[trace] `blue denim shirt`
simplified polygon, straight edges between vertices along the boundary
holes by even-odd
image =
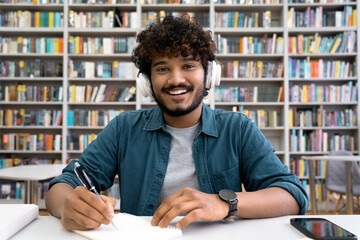
[[[85,150],[80,157],[79,162],[87,172],[91,180],[98,190],[104,190],[112,186],[114,178],[118,173],[121,199],[120,211],[141,216],[150,216],[154,214],[166,172],[171,144],[171,135],[166,131],[162,113],[159,107],[151,109],[144,109],[122,113],[110,122],[98,136]],[[247,191],[254,191],[271,187],[279,187],[284,189],[294,196],[300,207],[300,214],[305,214],[308,207],[308,198],[299,181],[277,157],[271,145],[257,127],[243,114],[218,109],[213,110],[203,103],[202,111],[201,126],[194,140],[193,147],[193,154],[197,176],[201,191],[208,193],[216,193],[222,189],[230,189],[236,192],[240,192],[242,183]],[[61,175],[50,182],[50,188],[54,183],[65,182],[74,187],[81,185],[73,170],[73,160],[63,171]]]

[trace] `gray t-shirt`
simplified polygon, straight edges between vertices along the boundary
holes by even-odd
[[[197,133],[201,124],[199,123],[189,128],[174,128],[167,125],[166,124],[166,128],[171,135],[172,139],[171,148],[169,156],[169,160],[165,177],[161,192],[159,197],[158,204],[159,206],[165,198],[179,190],[184,187],[189,187],[200,191],[200,188],[197,177],[195,167],[192,148],[193,146],[193,140]]]

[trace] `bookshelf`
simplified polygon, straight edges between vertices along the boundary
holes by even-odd
[[[360,18],[352,17],[360,4],[355,1],[304,1],[233,0],[203,1],[182,1],[172,4],[158,0],[131,1],[111,0],[46,0],[0,0],[1,16],[0,34],[2,74],[0,80],[1,113],[3,119],[7,112],[22,119],[31,113],[45,116],[41,124],[27,124],[25,120],[16,125],[2,121],[0,125],[1,143],[0,158],[19,158],[26,162],[65,163],[70,159],[79,157],[81,152],[113,117],[123,111],[153,107],[156,103],[133,92],[136,85],[136,71],[130,61],[135,35],[149,23],[164,15],[190,12],[212,33],[218,47],[217,57],[222,65],[222,76],[221,85],[211,92],[206,100],[210,107],[243,112],[253,119],[273,145],[279,158],[303,179],[307,179],[306,172],[299,173],[301,156],[323,154],[334,148],[330,143],[341,142],[355,154],[359,154],[359,103],[358,99],[359,85],[359,44],[350,44],[355,39],[359,39]],[[4,135],[15,134],[26,139],[30,135],[37,139],[46,134],[50,134],[59,142],[50,146],[43,144],[42,149],[4,149]],[[54,16],[52,21],[39,22],[32,20],[31,13],[40,19],[48,19]],[[30,98],[26,92],[42,93],[42,98]],[[53,120],[54,112],[62,115],[62,122]],[[319,163],[319,184],[324,179]],[[338,37],[338,48],[343,50],[331,50]],[[343,25],[335,25],[341,23],[341,13],[345,19]],[[326,144],[318,139],[328,139]],[[33,22],[36,26],[26,25]]]
[[[358,19],[350,17],[354,9],[358,9],[358,3],[352,2],[345,2],[341,3],[320,3],[308,4],[288,3],[289,19],[286,26],[289,41],[287,46],[288,70],[287,78],[289,100],[288,105],[289,114],[287,114],[289,147],[289,164],[297,171],[305,188],[308,182],[307,162],[302,160],[300,155],[315,155],[342,148],[351,151],[355,154],[359,154],[359,133],[358,128],[359,106],[356,94],[352,94],[353,89],[358,92],[358,80],[359,60],[358,56],[359,46],[352,43],[353,39],[358,39],[358,29],[359,23]],[[321,161],[315,166],[316,176],[317,201],[323,201],[326,197],[326,193],[323,187],[326,162]],[[297,88],[301,88],[302,94],[297,96]],[[336,51],[334,46],[336,41],[340,42]],[[304,17],[309,16],[310,21],[303,21]],[[294,44],[294,42],[303,42],[304,45]],[[337,67],[340,63],[344,67]],[[313,46],[308,42],[314,42]],[[298,66],[294,67],[295,61]],[[306,47],[310,50],[305,51]]]

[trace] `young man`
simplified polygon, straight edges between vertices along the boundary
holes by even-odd
[[[255,125],[243,114],[211,109],[201,102],[207,94],[207,78],[209,63],[215,60],[215,48],[210,32],[206,31],[193,19],[186,15],[180,18],[166,17],[160,22],[149,26],[137,36],[138,45],[134,51],[132,60],[150,84],[151,92],[159,107],[122,113],[106,127],[81,155],[79,161],[91,179],[98,191],[107,189],[112,185],[115,175],[119,176],[121,202],[121,211],[142,216],[153,216],[152,224],[164,227],[177,216],[186,215],[175,225],[181,228],[197,220],[217,221],[233,215],[244,218],[256,218],[273,217],[290,214],[305,214],[308,207],[308,199],[298,180],[276,156],[272,147]],[[51,187],[46,200],[47,207],[51,214],[60,218],[65,229],[89,229],[98,227],[101,223],[108,224],[113,217],[114,199],[104,196],[102,200],[82,186],[74,172],[74,164],[72,161],[64,170],[62,175],[51,181]],[[242,192],[242,184],[246,190]]]

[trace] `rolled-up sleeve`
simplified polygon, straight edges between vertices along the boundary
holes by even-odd
[[[242,174],[245,187],[247,191],[254,191],[271,187],[279,187],[289,192],[296,200],[300,208],[299,214],[305,214],[309,206],[308,195],[301,185],[299,179],[294,174],[290,172],[288,168],[276,155],[273,148],[270,143],[256,126],[246,117],[244,117],[242,136],[241,153],[241,160],[240,162]]]

